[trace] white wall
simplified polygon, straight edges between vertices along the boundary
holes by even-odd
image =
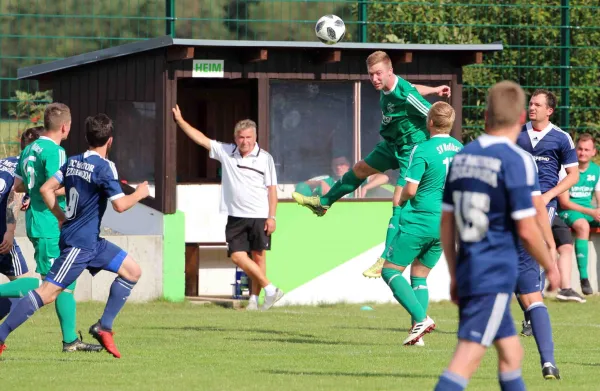
[[[201,185],[177,185],[177,209],[185,213],[185,239],[186,243],[225,243],[225,228],[227,216],[219,213],[219,209],[221,193],[221,186],[216,184],[205,184]]]

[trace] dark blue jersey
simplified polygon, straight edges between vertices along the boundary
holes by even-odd
[[[534,130],[531,123],[529,122],[523,126],[522,130],[517,139],[517,144],[522,148],[533,156],[537,166],[541,192],[544,193],[555,187],[559,181],[559,173],[562,165],[566,167],[577,166],[578,161],[574,144],[569,134],[563,131],[551,123],[544,129],[540,131]]]
[[[60,240],[61,247],[73,247],[92,250],[96,248],[96,244],[99,238],[100,226],[108,202],[124,196],[119,183],[117,171],[113,163],[103,158],[95,152],[89,151],[82,154],[70,157],[67,161],[54,176],[60,182],[64,184],[66,197],[68,202],[65,212],[67,219],[62,226]]]
[[[19,159],[18,157],[7,157],[9,158],[0,159],[0,242],[6,232],[6,212],[9,196],[13,187],[16,167],[17,167]]]
[[[443,210],[454,212],[460,243],[457,259],[456,275],[460,297],[500,293],[512,293],[515,287],[518,270],[518,254],[517,250],[518,238],[514,221],[536,215],[531,198],[535,191],[536,177],[536,167],[531,157],[505,137],[483,135],[465,146],[453,159],[444,190]]]

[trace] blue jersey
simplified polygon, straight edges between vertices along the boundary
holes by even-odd
[[[456,274],[459,298],[486,294],[505,293],[512,293],[515,287],[518,271],[518,238],[514,221],[535,215],[532,198],[532,194],[535,190],[536,174],[535,165],[532,158],[506,138],[487,135],[483,135],[467,145],[454,157],[446,182],[443,201],[443,210],[454,212],[460,243],[457,259]]]
[[[562,165],[566,167],[577,166],[578,162],[574,144],[569,134],[563,131],[551,123],[543,130],[537,131],[533,129],[531,122],[528,122],[523,128],[517,139],[517,144],[522,148],[533,156],[538,168],[538,172],[541,192],[544,193],[555,187],[559,181],[559,173]]]
[[[6,212],[9,196],[13,187],[16,167],[17,167],[19,159],[18,157],[9,157],[4,159],[0,159],[0,242],[6,232]]]
[[[117,199],[123,196],[116,169],[112,162],[103,158],[95,152],[89,150],[85,153],[68,158],[66,162],[54,176],[60,182],[64,184],[68,204],[65,211],[66,219],[61,229],[60,242],[61,248],[68,247],[73,247],[92,250],[96,248],[99,237],[101,221],[107,206],[107,202]]]

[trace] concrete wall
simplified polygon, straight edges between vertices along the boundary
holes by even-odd
[[[142,269],[142,277],[132,292],[129,301],[134,302],[142,302],[162,298],[163,288],[163,237],[158,235],[138,235],[134,236],[106,236],[106,239],[116,244],[129,253],[140,265]],[[102,271],[92,278],[88,271],[84,271],[78,281],[75,293],[76,301],[106,301],[109,293],[110,286],[116,275],[110,272]],[[16,238],[26,259],[31,272],[35,272],[35,264],[33,248],[30,241],[25,237],[21,236]],[[0,284],[8,281],[4,276],[0,275]]]

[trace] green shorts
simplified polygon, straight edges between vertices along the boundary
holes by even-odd
[[[399,169],[399,174],[397,182],[397,186],[405,186],[406,182],[404,178],[407,170],[412,150],[418,143],[396,146],[385,141],[380,141],[364,160],[368,165],[382,173],[390,169]],[[425,138],[421,142],[426,140]]]
[[[440,258],[442,253],[441,244],[439,238],[435,238],[423,237],[399,231],[396,236],[392,245],[389,249],[387,255],[388,261],[398,266],[406,267],[412,263],[417,258],[422,264],[431,269],[436,265]]]
[[[559,213],[560,218],[571,228],[576,220],[580,219],[584,219],[589,222],[590,227],[596,228],[600,227],[600,223],[596,221],[592,217],[588,215],[577,211],[571,210],[566,210]]]
[[[36,272],[43,276],[47,275],[49,272],[55,259],[60,256],[59,239],[58,237],[56,238],[30,238],[34,248],[34,258],[37,265]]]

